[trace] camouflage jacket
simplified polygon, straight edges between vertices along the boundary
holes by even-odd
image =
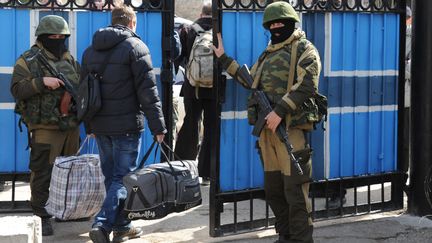
[[[303,31],[296,29],[288,39],[281,43],[268,46],[251,69],[251,74],[254,80],[258,81],[258,88],[264,91],[272,104],[275,112],[281,117],[287,117],[286,123],[292,126],[296,126],[308,124],[311,125],[314,121],[318,119],[317,108],[313,100],[314,96],[318,86],[321,64],[318,52],[311,42],[307,40]],[[229,74],[235,78],[243,87],[250,88],[247,83],[236,75],[239,65],[236,61],[224,54],[220,57],[220,61]],[[249,123],[254,124],[257,111],[254,107],[254,103],[249,96],[248,113]],[[290,70],[292,46],[294,42],[297,42],[297,50],[295,70]],[[295,72],[293,83],[289,91],[287,91],[290,72]],[[308,126],[307,130],[313,128]]]
[[[69,108],[70,111],[68,116],[62,116],[60,113],[60,101],[65,91],[63,87],[53,90],[48,89],[43,82],[43,77],[53,77],[44,66],[38,62],[36,58],[32,58],[40,48],[52,66],[56,68],[58,72],[63,73],[73,85],[78,85],[80,68],[78,64],[68,51],[66,52],[60,60],[48,51],[44,49],[40,42],[38,42],[19,57],[14,66],[11,83],[11,92],[16,100],[15,112],[21,115],[22,119],[27,126],[29,130],[41,128],[48,129],[56,129],[65,130],[77,127],[78,123],[75,112],[72,107],[72,102]]]

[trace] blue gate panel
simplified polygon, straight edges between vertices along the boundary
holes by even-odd
[[[0,173],[23,172],[28,172],[28,156],[29,152],[26,148],[28,143],[27,136],[27,131],[23,125],[23,132],[20,132],[17,128],[17,124],[19,117],[15,115],[14,111],[11,109],[0,109],[0,148]]]
[[[248,91],[234,81],[232,78],[228,77],[226,88],[226,101],[222,107],[220,161],[220,186],[222,191],[226,191],[241,190],[247,188],[255,188],[263,186],[263,171],[261,163],[255,148],[255,144],[256,138],[251,136],[251,131],[252,127],[248,125],[246,115]],[[265,31],[262,25],[262,13],[240,13],[228,12],[223,14],[223,29],[224,46],[227,54],[234,58],[241,64],[247,64],[251,69],[251,66],[263,51],[269,40],[269,33]]]
[[[11,74],[8,74],[0,73],[0,103],[13,102],[14,102],[14,99],[10,92],[10,86],[11,78]]]
[[[146,12],[142,13],[137,13],[137,33],[149,48],[151,55],[154,67],[159,69],[162,65],[162,39],[161,34],[162,36],[162,30],[161,13],[153,12]]]
[[[305,32],[308,40],[310,40],[318,50],[321,60],[324,64],[325,60],[324,54],[325,52],[326,33],[325,22],[326,14],[322,13],[302,13],[302,28]],[[325,178],[325,167],[324,163],[325,151],[325,147],[324,124],[322,123],[316,125],[316,130],[310,133],[309,141],[313,149],[312,160],[313,165],[312,168],[312,177],[315,179],[321,179]],[[318,86],[320,93],[327,96],[328,94],[328,82],[324,78],[324,73],[325,72],[321,71],[320,78],[319,86]]]
[[[331,71],[378,70],[398,70],[398,58],[399,18],[398,14],[381,14],[359,13],[333,13],[331,23],[331,47]]]
[[[0,125],[0,159],[0,173],[5,173],[28,172],[29,151],[26,149],[28,141],[26,128],[23,126],[24,131],[20,132],[17,125],[20,117],[14,113],[13,109],[15,101],[10,93],[10,81],[11,75],[10,71],[19,55],[20,55],[31,46],[30,39],[31,28],[30,17],[31,11],[37,11],[39,19],[49,14],[53,14],[60,15],[68,21],[70,16],[68,11],[48,11],[5,9],[0,9],[0,21],[9,24],[2,26],[2,33],[9,37],[0,40]],[[153,66],[157,75],[157,82],[159,91],[161,90],[161,86],[159,74],[162,61],[161,42],[162,25],[160,13],[153,12],[149,13],[137,13],[137,32],[143,40],[148,46],[152,55]],[[78,11],[73,13],[76,17],[76,28],[71,30],[77,41],[77,60],[81,61],[83,51],[91,44],[93,33],[98,29],[110,25],[111,21],[111,16],[110,12],[96,12]],[[140,151],[146,151],[153,139],[147,124],[141,139]],[[82,153],[97,151],[94,141],[91,141],[90,145],[84,147]],[[81,125],[81,138],[84,139],[85,135],[83,127]],[[151,159],[148,163],[156,162]],[[143,157],[142,152],[139,157]]]
[[[77,26],[76,30],[77,50],[77,55],[76,59],[81,63],[82,59],[82,55],[86,48],[91,45],[93,34],[99,29],[110,25],[111,21],[111,12],[92,12],[84,11],[82,12],[76,12],[76,18]]]
[[[397,111],[391,108],[379,108],[380,111],[352,112],[348,111],[337,114],[331,114],[329,118],[330,146],[330,178],[334,178],[357,175],[374,174],[397,170],[397,153],[394,142],[396,139],[397,134],[394,126],[387,126],[388,123],[392,124],[397,118]]]
[[[326,123],[317,125],[317,129],[310,134],[310,142],[314,150],[312,157],[313,165],[313,179],[322,179],[396,171],[397,105],[398,60],[399,36],[399,16],[395,14],[363,13],[302,13],[302,28],[306,33],[307,37],[318,49],[323,64],[319,86],[320,93],[327,95],[329,102],[329,118]],[[239,190],[262,186],[262,166],[254,146],[255,139],[250,134],[251,128],[247,123],[246,101],[249,92],[229,78],[226,88],[226,102],[222,105],[220,168],[221,191]],[[252,65],[267,44],[270,36],[261,25],[262,13],[246,13],[224,12],[222,25],[225,51],[241,64]]]
[[[16,125],[13,113],[13,111],[9,110],[0,110],[0,118],[1,116],[0,123],[0,147],[1,145],[0,154],[1,161],[0,164],[0,172],[6,172],[15,171],[15,164],[9,161],[15,161],[15,127]]]
[[[389,105],[397,105],[397,76],[375,76],[373,77],[338,77],[324,78],[328,83],[328,101],[330,107],[343,107],[366,106]]]
[[[29,42],[30,40],[29,35],[30,23],[29,10],[5,9],[0,9],[0,20],[2,24],[1,33],[4,38],[0,38],[1,53],[0,58],[0,67],[4,66],[9,67],[13,67],[14,63],[21,53],[28,49],[30,45]]]

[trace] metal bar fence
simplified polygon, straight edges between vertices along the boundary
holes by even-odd
[[[402,170],[403,163],[400,162],[402,157],[400,144],[405,140],[401,132],[403,124],[399,122],[398,135],[398,168],[395,172],[365,175],[332,179],[316,180],[311,183],[310,196],[313,208],[312,213],[314,221],[394,210],[403,208],[403,195],[404,185],[407,178],[406,171]],[[219,118],[218,127],[214,132],[216,145],[212,151],[212,182],[210,190],[210,235],[215,237],[258,230],[271,227],[275,220],[265,200],[264,190],[257,188],[238,191],[223,192],[220,187],[219,177],[220,177],[219,163],[220,155],[220,130],[221,122]],[[399,47],[398,112],[399,112],[398,121],[401,122],[401,111],[403,104],[404,69],[405,37],[405,16],[406,0],[291,0],[289,1],[296,10],[303,13],[352,12],[385,14],[389,13],[398,14],[400,18]],[[248,0],[213,0],[213,33],[222,32],[222,13],[227,12],[255,12],[262,11],[272,1]],[[217,111],[221,112],[221,106],[225,101],[224,93],[225,83],[221,81],[227,78],[222,74],[220,65],[215,62],[215,82],[218,95]],[[330,208],[329,204],[330,188],[337,188],[338,194],[342,195],[344,190],[351,188],[347,194],[351,202],[345,205],[342,197],[339,198],[340,207]],[[249,217],[238,215],[241,203],[247,203],[241,208],[247,211],[243,213]],[[258,207],[264,207],[264,215],[257,215]],[[323,191],[325,195],[318,195]],[[216,35],[213,40],[216,42]]]
[[[112,10],[118,4],[125,4],[133,7],[135,11],[140,13],[145,12],[161,12],[162,32],[161,40],[162,52],[162,58],[161,77],[163,109],[167,127],[171,127],[172,121],[172,74],[173,70],[172,61],[172,37],[174,26],[174,0],[146,0],[136,1],[126,0],[124,1],[100,0],[11,0],[0,0],[0,9],[28,9],[47,10],[55,14],[64,11],[79,11],[104,12]],[[3,181],[11,182],[11,197],[10,201],[0,201],[0,213],[21,212],[31,211],[28,200],[16,200],[16,182],[29,182],[30,178],[30,174],[25,172],[0,172],[0,179]],[[168,128],[168,133],[166,138],[169,144],[172,144],[172,130]],[[6,161],[6,163],[16,163],[13,161]],[[2,92],[9,92],[7,89]]]

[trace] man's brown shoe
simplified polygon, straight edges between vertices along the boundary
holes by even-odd
[[[143,232],[141,228],[131,227],[129,230],[125,231],[113,231],[113,238],[112,243],[118,243],[126,241],[131,239],[138,238],[143,234]]]

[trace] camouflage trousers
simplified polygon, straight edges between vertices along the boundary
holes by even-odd
[[[292,165],[285,146],[271,130],[264,128],[259,139],[259,144],[264,165],[264,187],[267,200],[276,218],[275,228],[277,233],[294,242],[313,242],[312,234],[313,232],[313,226],[311,216],[311,204],[308,197],[310,180],[312,171],[310,159],[301,163],[300,162],[304,175],[298,175]],[[289,129],[289,138],[296,152],[305,148],[305,139],[304,132],[299,129]]]
[[[31,172],[30,179],[31,197],[30,202],[34,214],[40,217],[51,217],[45,209],[45,207],[49,194],[49,189],[53,164],[57,156],[63,156],[74,155],[77,151],[79,147],[79,128],[67,131],[38,129],[31,131],[31,148],[29,168]]]

